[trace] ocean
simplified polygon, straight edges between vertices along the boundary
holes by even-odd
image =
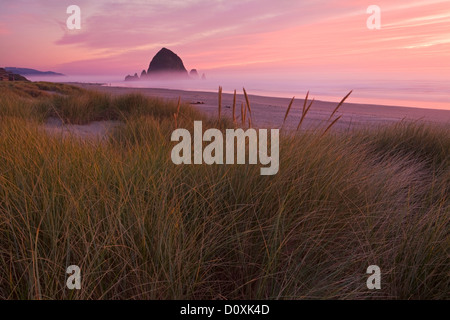
[[[68,82],[101,83],[108,86],[144,88],[158,88],[194,91],[203,91],[212,92],[217,91],[219,86],[223,86],[223,92],[232,93],[235,89],[241,93],[243,86],[249,94],[276,97],[292,98],[294,96],[299,99],[303,98],[309,90],[309,99],[338,102],[351,90],[354,90],[346,102],[368,104],[450,110],[450,82],[442,80],[431,80],[427,81],[407,79],[397,80],[378,80],[342,79],[332,80],[318,77],[303,79],[291,78],[286,80],[274,77],[254,77],[246,75],[242,76],[221,76],[209,77],[205,80],[172,80],[150,81],[131,81],[125,82],[122,75],[118,76],[91,76],[81,75],[79,76],[45,77],[39,76],[29,76],[28,79],[35,81]]]

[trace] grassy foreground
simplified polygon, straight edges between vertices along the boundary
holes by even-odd
[[[450,203],[450,130],[421,124],[402,123],[393,126],[343,133],[301,132],[282,135],[280,143],[280,172],[274,176],[260,176],[259,165],[202,165],[176,166],[171,162],[170,153],[175,143],[169,141],[178,104],[134,94],[114,97],[65,85],[45,83],[0,83],[0,299],[296,299],[313,298],[336,299],[449,299]],[[75,137],[47,134],[41,124],[49,116],[58,116],[67,123],[80,124],[103,119],[123,120],[124,124],[115,130],[105,142],[84,141]],[[194,120],[203,120],[204,127],[218,127],[216,121],[207,119],[187,105],[182,105],[177,120],[178,127],[191,128]],[[379,265],[382,273],[382,290],[368,291],[366,270],[369,265]],[[66,289],[66,268],[73,264],[81,267],[82,290]],[[233,126],[226,118],[219,124],[223,128]]]

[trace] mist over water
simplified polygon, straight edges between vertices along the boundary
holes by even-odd
[[[96,83],[111,86],[137,88],[152,88],[175,89],[179,90],[216,92],[219,86],[223,87],[223,93],[233,93],[234,89],[241,94],[243,86],[249,94],[266,96],[292,98],[294,96],[299,99],[304,98],[308,90],[310,91],[309,97],[319,100],[338,102],[352,89],[353,93],[346,102],[356,103],[386,105],[450,110],[450,82],[443,80],[413,80],[403,79],[399,80],[347,79],[329,79],[322,77],[288,78],[284,79],[279,76],[266,75],[262,76],[240,75],[208,75],[206,80],[197,79],[183,80],[154,80],[124,81],[124,75],[81,76],[61,76],[57,77],[29,76],[30,81],[71,82]]]

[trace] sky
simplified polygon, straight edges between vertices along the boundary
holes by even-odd
[[[369,0],[125,0],[0,0],[0,66],[28,67],[46,71],[50,70],[67,74],[128,74],[147,69],[150,61],[160,48],[166,47],[174,51],[182,58],[187,69],[195,68],[208,73],[221,72],[239,72],[245,74],[269,73],[287,77],[303,74],[327,74],[329,78],[361,77],[379,79],[390,78],[450,80],[450,0]],[[68,5],[78,5],[81,10],[81,30],[69,30],[66,25]],[[370,15],[366,11],[369,5],[378,5],[381,9],[381,30],[369,30],[365,23]]]

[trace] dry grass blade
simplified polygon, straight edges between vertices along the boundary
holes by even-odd
[[[236,104],[236,90],[234,90],[233,105],[233,110],[232,108],[233,116],[233,123],[236,124],[236,118],[235,114]]]
[[[219,122],[221,121],[221,117],[222,101],[222,87],[220,86],[219,85],[218,101],[218,118]]]
[[[334,110],[330,116],[328,120],[329,122],[331,119],[341,106],[350,95],[352,93],[352,89],[340,102]]]
[[[242,102],[241,104],[241,122],[243,127],[245,123],[245,117],[244,106]]]
[[[244,126],[245,124],[245,122],[247,118],[247,108],[244,106],[243,105],[244,111],[244,119],[243,117],[244,121]]]
[[[313,99],[308,106],[309,107],[306,107],[307,97],[308,99],[309,90],[306,96],[302,113],[302,116],[296,130],[298,131],[302,124],[306,116],[312,105],[314,101],[314,97]]]
[[[295,97],[295,95],[290,102],[290,103],[288,107],[284,118],[283,123],[281,128],[283,128],[284,125],[286,121],[288,115],[293,104]]]
[[[250,116],[251,118],[251,108],[248,96],[246,91],[244,87],[243,90],[247,106],[247,107],[249,111]]]
[[[249,114],[250,116],[248,118],[249,126],[251,129],[252,125],[252,120],[251,111],[249,108]]]
[[[302,115],[305,113],[307,101],[308,101],[309,93],[309,89],[304,100],[303,108],[302,111]]]
[[[342,116],[340,116],[336,118],[326,129],[322,134],[321,137],[323,137],[331,128]]]
[[[180,109],[181,105],[181,99],[180,95],[178,100],[177,107],[177,112],[173,114],[175,126],[175,129],[179,128],[178,127],[177,119],[179,118]]]
[[[181,96],[179,96],[177,107],[177,117],[179,115],[181,104]]]

